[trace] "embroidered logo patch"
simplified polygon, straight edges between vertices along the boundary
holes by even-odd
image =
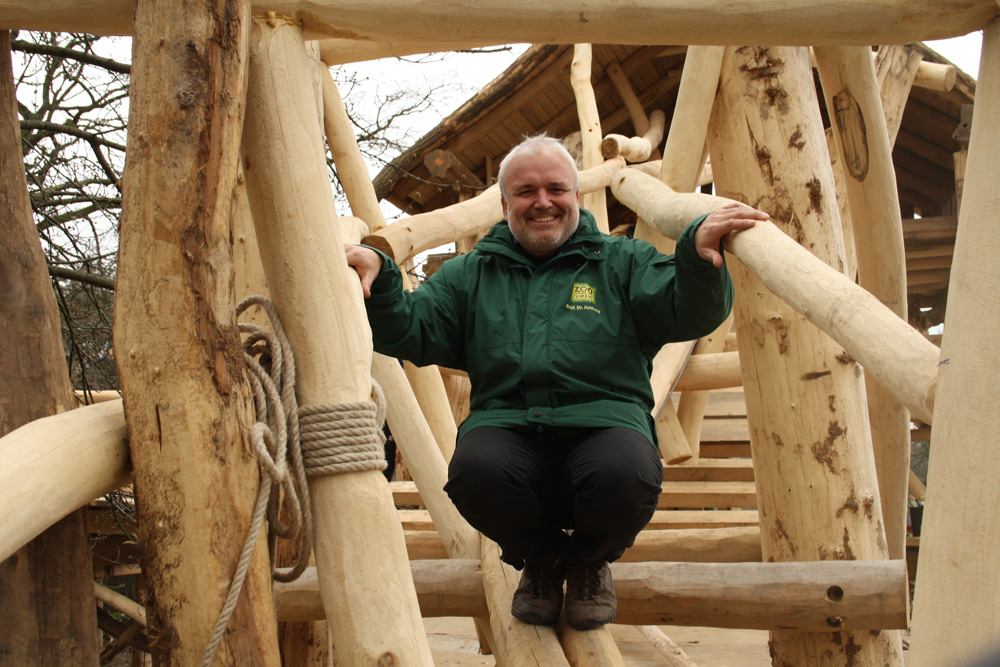
[[[571,303],[587,303],[596,304],[595,291],[593,287],[584,283],[574,283],[572,288]]]

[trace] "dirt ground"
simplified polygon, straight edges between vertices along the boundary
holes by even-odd
[[[697,627],[659,626],[699,667],[769,667],[771,663],[767,645],[768,632],[758,630],[727,630]],[[474,665],[495,665],[494,657],[478,654],[479,646],[473,623],[469,618],[433,618],[424,621],[436,667],[466,667]],[[633,626],[612,624],[611,630],[626,664],[632,667],[661,667],[668,663],[644,636]]]

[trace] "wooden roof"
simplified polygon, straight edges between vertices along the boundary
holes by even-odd
[[[472,196],[494,182],[497,166],[508,150],[524,136],[542,131],[559,138],[579,129],[569,72],[573,48],[566,45],[535,45],[526,50],[507,70],[386,167],[373,180],[379,199],[386,199],[409,215],[441,208]],[[955,87],[948,92],[912,87],[893,153],[907,256],[911,319],[923,329],[941,321],[957,221],[953,154],[963,146],[955,136],[962,119],[962,106],[972,104],[976,81],[959,71]],[[645,46],[593,45],[594,87],[604,133],[636,134],[623,101],[606,72],[617,63],[626,74],[647,112],[662,108],[670,123],[686,52],[686,46]],[[930,62],[951,64],[923,44],[909,45]],[[630,215],[620,207],[611,212],[613,229],[616,221]],[[935,307],[935,311],[920,316],[920,307]]]

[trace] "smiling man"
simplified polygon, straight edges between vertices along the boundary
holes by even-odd
[[[652,517],[661,488],[662,467],[656,446],[650,373],[653,355],[666,343],[698,338],[713,331],[730,313],[733,290],[720,245],[724,236],[750,227],[769,215],[744,205],[729,205],[691,223],[679,239],[675,256],[662,255],[647,243],[601,234],[590,212],[580,209],[577,170],[572,157],[555,138],[539,136],[526,139],[507,153],[498,174],[505,220],[494,226],[472,252],[447,262],[412,294],[403,290],[399,268],[386,256],[365,246],[346,246],[347,261],[360,274],[376,351],[421,365],[436,364],[468,371],[472,386],[469,415],[460,428],[445,490],[468,522],[501,546],[503,560],[523,572],[510,609],[516,618],[532,624],[554,625],[564,608],[568,623],[581,631],[602,626],[615,618],[617,603],[608,563],[618,559]]]

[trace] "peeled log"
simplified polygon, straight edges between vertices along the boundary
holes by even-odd
[[[255,20],[251,32],[250,85],[243,141],[243,163],[254,223],[272,297],[296,355],[299,406],[370,401],[371,338],[359,283],[346,264],[327,176],[321,131],[314,113],[305,52],[299,29],[280,19],[274,27]],[[368,664],[391,660],[410,665],[433,664],[406,561],[404,540],[384,478],[379,470],[310,477],[309,487],[315,523],[315,554],[324,604],[336,621],[330,624],[334,661],[346,664]],[[364,541],[364,551],[354,548]]]
[[[122,400],[88,406],[30,422],[0,439],[0,487],[7,499],[33,497],[40,500],[29,505],[10,504],[0,516],[0,562],[5,559],[48,527],[89,502],[128,483],[131,475]]]
[[[675,390],[682,393],[687,392],[737,387],[742,386],[743,380],[740,369],[738,352],[717,352],[719,353],[693,354],[678,381]]]
[[[907,627],[909,594],[905,560],[886,561],[823,561],[804,563],[613,563],[611,567],[620,607],[615,622],[630,625],[662,624],[757,629],[782,628],[825,633],[834,628],[861,630]],[[431,561],[413,561],[411,565],[422,614],[427,617],[479,615],[484,608],[483,577],[478,561],[448,559]],[[309,569],[299,582],[274,585],[279,620],[314,620],[323,617],[313,568]],[[547,643],[556,639],[553,630],[512,620],[506,635],[545,637]],[[516,654],[525,660],[537,659],[540,654],[527,651]],[[557,664],[539,660],[540,665]],[[535,662],[513,662],[521,665]]]
[[[363,239],[361,241],[391,255],[400,266],[420,252],[485,231],[503,218],[498,185],[493,185],[476,197],[445,208],[409,217],[394,223]],[[580,193],[586,193],[605,188],[609,185],[614,174],[625,167],[624,158],[614,158],[597,167],[580,172]]]
[[[843,346],[849,355],[860,362],[867,372],[875,376],[921,420],[928,424],[933,410],[939,354],[938,348],[888,309],[875,297],[817,258],[770,222],[758,222],[754,228],[742,232],[727,241],[726,249],[750,271],[759,277],[767,288]],[[618,199],[641,216],[649,220],[665,235],[676,238],[690,220],[733,201],[708,195],[675,193],[656,179],[637,170],[627,169],[612,182],[612,190]]]
[[[744,527],[644,530],[637,535],[634,545],[625,551],[619,562],[666,561],[703,562],[761,562],[761,553],[759,528],[755,526]],[[437,532],[432,530],[407,530],[405,534],[407,549],[410,560],[441,559],[449,557]]]
[[[768,561],[881,561],[887,552],[860,370],[838,345],[764,287],[761,280],[736,261],[731,266],[737,293],[734,310],[757,487],[763,556]],[[718,188],[770,213],[773,220],[843,278],[844,248],[834,194],[834,185],[807,48],[757,47],[726,48],[720,89],[713,112],[709,140]],[[775,663],[806,664],[820,667],[903,664],[898,633],[866,633],[846,621],[808,633],[787,631],[779,622],[772,631],[770,646]],[[782,257],[772,251],[768,262],[783,269]]]
[[[570,70],[570,82],[575,97],[582,142],[582,169],[588,169],[596,167],[603,163],[601,151],[602,136],[600,118],[591,78],[592,62],[592,48],[590,43],[576,43],[574,47],[574,54]],[[600,188],[588,193],[581,193],[581,205],[593,214],[599,230],[605,233],[609,232],[606,192],[606,188]]]
[[[817,47],[815,51],[827,108],[832,109],[833,133],[843,172],[858,265],[859,283],[903,320],[907,320],[906,270],[899,205],[891,152],[871,50],[867,47]],[[909,414],[904,405],[874,378],[865,378],[869,417],[889,553],[891,558],[904,558],[905,552],[908,471],[910,467]]]
[[[658,0],[643,0],[631,3],[626,14],[616,4],[587,0],[554,5],[512,0],[468,0],[459,13],[447,4],[429,3],[415,6],[409,1],[317,0],[304,7],[296,0],[258,1],[253,4],[255,14],[272,10],[304,21],[304,29],[318,37],[346,37],[365,42],[428,42],[442,49],[442,35],[460,35],[455,44],[559,43],[644,44],[742,44],[751,42],[798,45],[837,44],[895,44],[960,36],[981,28],[1000,13],[994,0],[953,0],[944,5],[936,0],[891,0],[875,3],[844,3],[837,0],[801,0],[791,5],[768,2],[737,4],[720,0],[680,0],[665,4]],[[91,0],[84,5],[76,0],[48,0],[42,4],[30,0],[3,0],[0,5],[0,28],[82,32],[109,35],[131,35],[132,0]],[[405,17],[400,20],[389,20],[385,17]]]
[[[995,23],[985,29],[975,112],[973,116],[966,178],[948,297],[947,325],[942,339],[941,372],[928,471],[927,498],[921,540],[919,575],[914,604],[911,665],[919,667],[964,663],[986,650],[995,650],[1000,640],[998,613],[1000,604],[1000,518],[996,492],[1000,478],[1000,459],[996,455],[996,402],[1000,392],[1000,330],[997,326],[1000,240],[994,223],[1000,206],[1000,189],[996,178],[1000,141],[1000,26]]]

